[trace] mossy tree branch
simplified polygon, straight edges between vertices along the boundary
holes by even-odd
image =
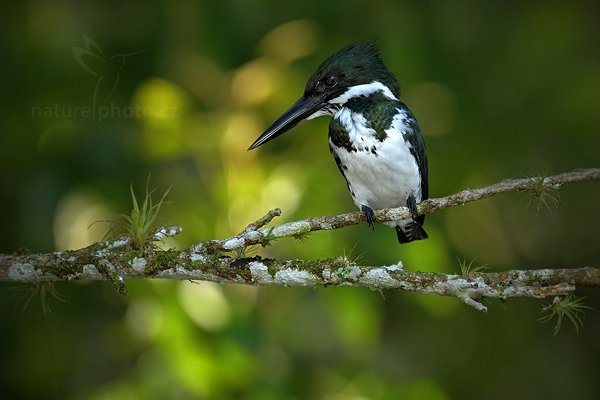
[[[226,239],[203,241],[184,250],[160,250],[150,243],[143,249],[133,249],[129,238],[97,243],[84,249],[43,254],[22,254],[0,255],[0,281],[43,282],[79,279],[112,281],[121,291],[125,290],[124,279],[159,278],[185,280],[202,280],[260,285],[311,286],[364,286],[373,289],[397,289],[434,295],[453,296],[480,311],[488,310],[480,301],[484,298],[532,297],[537,298],[566,295],[581,286],[600,287],[600,268],[517,270],[495,273],[473,272],[462,275],[448,275],[404,270],[401,263],[389,266],[360,266],[345,257],[320,260],[276,260],[257,257],[230,257],[227,253],[254,245],[266,245],[281,237],[295,237],[313,231],[337,229],[346,226],[365,223],[364,216],[359,212],[327,217],[310,218],[269,228],[263,228],[282,212],[276,208],[247,227],[238,235]],[[553,176],[508,180],[484,188],[467,190],[446,197],[427,200],[419,205],[418,212],[425,214],[490,197],[501,193],[530,190],[536,196],[544,196],[544,190],[555,190],[565,183],[600,179],[600,169],[588,169],[569,172]],[[376,210],[376,222],[395,220],[411,216],[406,208]],[[177,227],[168,227],[157,231],[154,240],[176,235],[181,229]]]

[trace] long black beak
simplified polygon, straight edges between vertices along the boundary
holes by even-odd
[[[305,119],[322,108],[325,104],[324,96],[319,95],[313,95],[309,96],[303,96],[281,116],[259,137],[255,141],[247,150],[251,150],[281,135],[292,128]]]

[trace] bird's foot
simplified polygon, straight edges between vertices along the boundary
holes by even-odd
[[[413,194],[412,194],[408,196],[407,201],[407,206],[411,214],[413,221],[418,217],[417,210],[417,205],[416,200]]]
[[[373,210],[369,207],[365,205],[362,205],[361,209],[365,216],[368,224],[374,231],[375,214]]]

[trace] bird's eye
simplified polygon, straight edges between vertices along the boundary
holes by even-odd
[[[338,78],[334,75],[327,75],[322,81],[326,86],[330,87],[330,88],[335,86],[337,84],[338,80]]]

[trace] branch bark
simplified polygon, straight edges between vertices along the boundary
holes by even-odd
[[[310,286],[361,286],[373,289],[397,289],[433,295],[453,296],[484,313],[487,309],[480,301],[486,297],[496,298],[525,297],[541,298],[566,295],[581,286],[600,287],[600,268],[521,270],[492,273],[473,272],[461,276],[403,270],[402,263],[388,266],[360,266],[345,257],[320,260],[277,260],[258,257],[231,257],[229,252],[255,245],[266,245],[281,237],[296,237],[312,231],[337,229],[345,226],[366,223],[363,214],[359,212],[326,217],[311,218],[268,228],[263,228],[282,212],[277,208],[245,228],[240,234],[225,239],[204,241],[183,250],[161,250],[151,244],[141,250],[132,249],[129,238],[98,243],[83,249],[42,254],[22,254],[0,255],[0,281],[32,282],[67,281],[76,279],[95,280],[110,280],[124,293],[124,279],[157,278],[183,280],[205,280],[226,283],[240,283],[258,285]],[[556,189],[565,183],[600,179],[600,168],[574,171],[544,178],[539,177],[505,181],[483,188],[462,191],[446,197],[426,200],[418,206],[418,213],[428,214],[443,209],[490,197],[502,193],[529,190],[539,192],[548,189]],[[410,213],[405,207],[375,211],[377,223],[410,217]],[[167,227],[158,231],[155,240],[176,235],[182,230],[178,227]]]
[[[225,239],[204,241],[193,246],[194,251],[230,251],[254,245],[265,244],[265,240],[270,241],[285,237],[296,237],[315,231],[337,229],[351,225],[366,224],[367,222],[362,212],[355,212],[332,216],[309,218],[284,224],[270,228],[259,229],[281,214],[279,208],[271,211],[255,223],[248,226],[242,233]],[[417,210],[418,214],[429,214],[442,209],[458,206],[470,202],[485,199],[503,193],[526,191],[532,191],[532,195],[544,195],[543,190],[550,191],[559,189],[563,184],[583,181],[600,179],[600,167],[591,169],[581,169],[543,178],[537,177],[505,180],[490,186],[477,189],[468,189],[445,197],[428,199],[418,205]],[[400,207],[375,211],[375,219],[378,223],[411,217],[407,207]]]

